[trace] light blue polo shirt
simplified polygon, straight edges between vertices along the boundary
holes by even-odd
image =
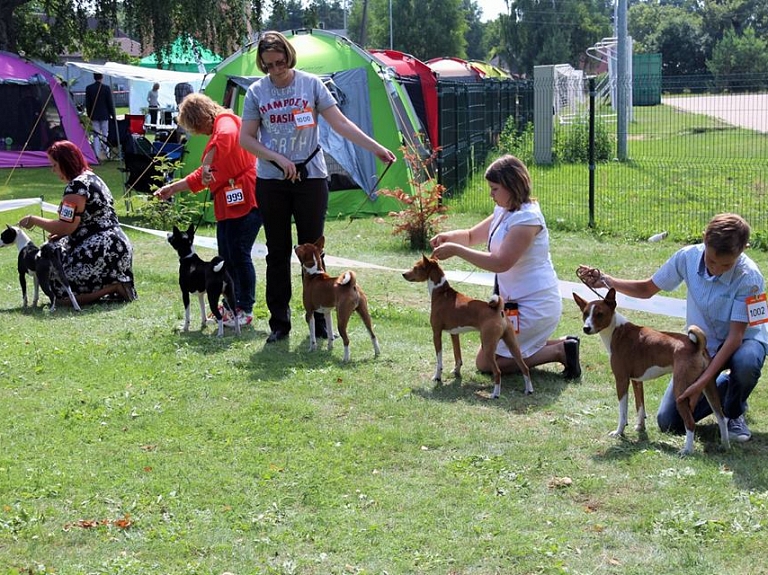
[[[746,298],[765,292],[764,279],[756,263],[742,252],[733,268],[718,276],[713,276],[708,273],[704,261],[704,243],[681,248],[653,275],[652,281],[662,291],[673,291],[684,281],[687,286],[687,307],[686,320],[688,325],[696,324],[703,329],[707,337],[708,352],[712,356],[726,339],[732,321],[748,323]],[[765,323],[757,326],[748,326],[743,339],[753,339],[761,342],[768,348],[768,331]]]

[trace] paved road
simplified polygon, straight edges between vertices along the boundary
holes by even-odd
[[[747,94],[741,95],[687,96],[683,97],[662,97],[662,103],[686,111],[704,114],[717,118],[729,124],[754,130],[764,133],[768,133],[768,94]]]

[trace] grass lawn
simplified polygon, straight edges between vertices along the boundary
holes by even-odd
[[[212,327],[179,333],[183,317],[175,253],[163,239],[129,230],[134,246],[138,302],[89,306],[80,314],[67,309],[22,311],[13,249],[0,250],[0,314],[5,320],[0,346],[0,574],[454,574],[595,574],[766,573],[768,553],[764,542],[768,516],[768,401],[763,382],[752,395],[748,417],[754,440],[725,452],[718,447],[717,425],[711,417],[698,427],[695,455],[680,459],[684,437],[660,434],[653,418],[667,379],[646,384],[648,431],[643,437],[628,426],[626,440],[607,437],[617,421],[617,403],[606,354],[598,337],[581,337],[583,377],[577,382],[564,382],[555,364],[532,370],[535,395],[525,397],[521,377],[504,377],[501,400],[487,401],[477,393],[491,390],[490,378],[473,370],[477,334],[462,335],[465,363],[462,381],[449,378],[452,361],[448,352],[446,383],[438,388],[429,380],[435,368],[425,285],[405,282],[397,271],[356,269],[369,301],[383,354],[376,360],[360,318],[351,319],[351,363],[341,363],[342,347],[308,353],[298,267],[294,268],[293,330],[288,341],[265,346],[264,260],[256,260],[258,280],[255,326],[218,340]],[[645,277],[678,248],[680,244],[627,242],[587,233],[558,231],[552,233],[552,254],[560,279],[575,281],[575,266],[587,262],[619,276]],[[405,249],[384,218],[327,222],[326,253],[402,270],[421,255]],[[23,177],[0,172],[0,199],[40,196],[56,203],[62,187],[46,169]],[[666,329],[683,329],[681,320],[625,310],[629,319]],[[581,332],[578,307],[567,299],[557,336]],[[481,298],[487,288],[456,282],[456,288]],[[0,212],[0,224],[15,223],[26,211]],[[477,216],[453,215],[450,227],[472,224]],[[113,190],[121,190],[118,171],[106,168]],[[767,270],[768,253],[756,251],[749,254]],[[446,269],[473,269],[455,260]],[[210,225],[197,233],[213,236]]]

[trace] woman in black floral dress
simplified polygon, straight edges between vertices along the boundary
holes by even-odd
[[[71,142],[64,140],[53,143],[47,151],[54,173],[67,184],[58,211],[58,219],[50,219],[27,214],[18,224],[27,229],[37,226],[49,233],[49,242],[55,242],[62,249],[62,260],[67,278],[78,302],[85,305],[107,296],[114,296],[130,302],[136,298],[132,268],[132,245],[120,227],[114,207],[114,202],[111,192],[103,180],[92,172],[79,148]],[[69,302],[62,284],[52,280],[52,287],[63,305]]]

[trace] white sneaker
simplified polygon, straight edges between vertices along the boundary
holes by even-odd
[[[750,440],[752,435],[745,421],[744,415],[742,415],[737,418],[728,420],[728,431],[730,440],[736,442],[746,442]]]
[[[223,324],[227,327],[235,327],[235,321],[237,321],[240,326],[246,326],[251,324],[253,319],[252,313],[246,313],[241,309],[238,308],[235,316],[233,317],[228,311]]]

